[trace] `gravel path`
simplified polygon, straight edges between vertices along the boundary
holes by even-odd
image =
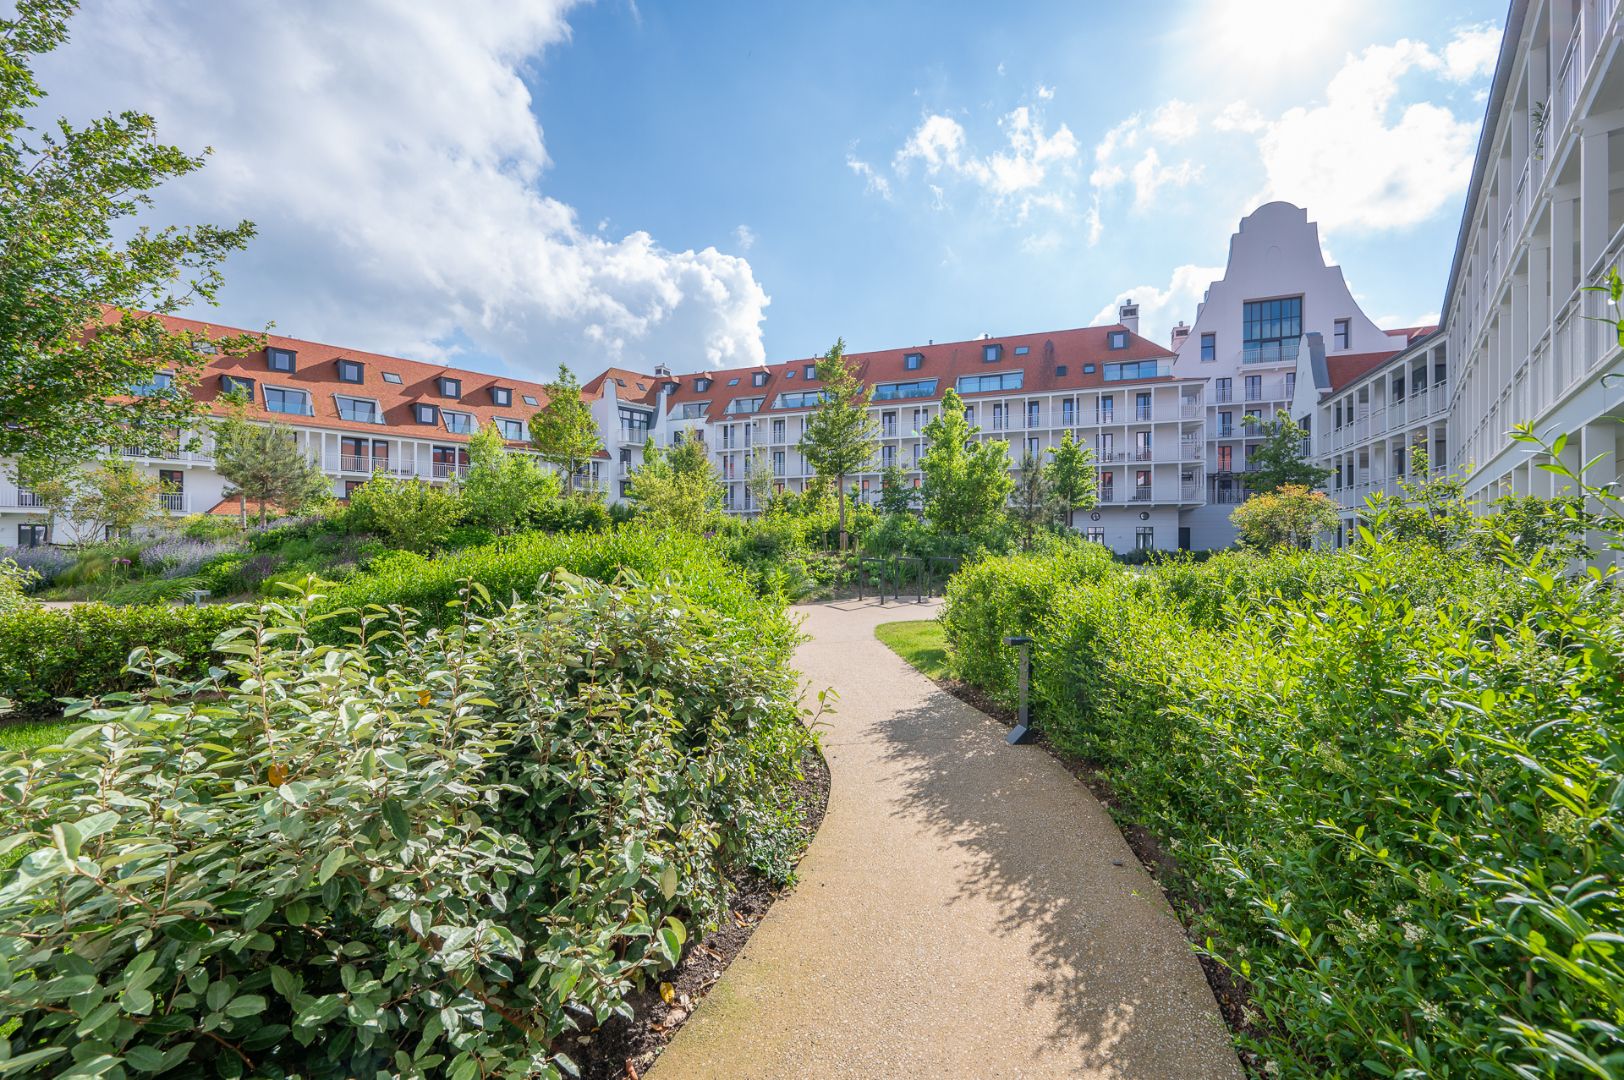
[[[760,1077],[957,1077],[1240,1078],[1242,1073],[1203,975],[1161,893],[1091,793],[1041,749],[1005,745],[1002,726],[934,686],[873,638],[880,622],[927,617],[936,607],[848,601],[805,608],[808,641],[796,657],[812,691],[833,685],[841,696],[823,736],[833,784],[826,817],[800,868],[800,885],[775,905],[740,955],[656,1063],[651,1080]]]

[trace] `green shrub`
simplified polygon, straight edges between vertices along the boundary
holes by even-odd
[[[127,658],[135,648],[166,648],[179,657],[178,672],[193,678],[207,671],[211,643],[221,631],[243,618],[241,611],[224,605],[176,608],[160,606],[116,607],[98,603],[55,609],[31,607],[0,616],[0,697],[9,698],[21,714],[40,715],[60,711],[55,699],[65,697],[85,698],[143,686],[142,676],[124,671]]]
[[[12,1017],[7,1075],[50,1077],[77,1060],[81,1069],[183,1075],[554,1077],[566,1068],[574,1034],[628,1011],[627,995],[676,962],[687,939],[722,912],[730,867],[773,859],[786,847],[788,786],[807,740],[785,651],[759,647],[786,631],[719,615],[634,580],[619,588],[562,577],[534,602],[484,616],[460,612],[449,630],[420,630],[399,611],[366,622],[363,647],[313,644],[301,605],[272,606],[224,644],[233,683],[202,684],[223,696],[198,702],[199,684],[172,685],[155,706],[98,711],[56,751],[0,755],[0,813],[18,828],[0,847],[24,857],[0,876],[0,1015]]]
[[[378,473],[351,494],[346,521],[352,530],[377,533],[395,546],[412,551],[429,552],[441,547],[463,513],[462,501],[456,490],[444,485],[434,485],[419,479],[403,479]]]
[[[201,541],[234,539],[244,534],[239,520],[235,517],[203,513],[188,515],[179,522],[180,531],[187,538]]]
[[[0,617],[27,607],[32,603],[26,594],[39,577],[35,571],[23,568],[12,559],[0,559]]]

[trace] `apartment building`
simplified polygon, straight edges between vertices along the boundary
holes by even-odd
[[[469,465],[467,441],[482,426],[495,424],[515,452],[527,452],[529,419],[547,398],[540,384],[270,334],[265,348],[246,355],[213,357],[192,393],[213,408],[223,395],[234,390],[249,400],[247,417],[254,422],[287,426],[306,453],[331,477],[335,495],[343,498],[376,472],[449,484],[465,475]],[[229,484],[215,471],[213,438],[201,432],[196,448],[187,448],[194,433],[177,431],[172,447],[155,451],[109,447],[146,473],[167,480],[170,493],[163,496],[165,513],[175,518],[196,513],[237,513],[237,501],[224,495]],[[26,546],[65,538],[46,536],[45,514],[33,493],[17,487],[8,467],[0,481],[0,543]],[[220,336],[243,331],[191,320],[169,319],[173,326]],[[605,490],[605,459],[587,469],[580,482]],[[613,389],[597,388],[593,408],[615,407],[614,376],[606,374]],[[131,388],[136,395],[170,386],[171,375],[160,373],[151,385]]]
[[[846,354],[864,383],[875,388],[871,408],[880,428],[879,446],[869,468],[849,478],[852,498],[877,502],[882,470],[895,465],[918,487],[925,426],[940,413],[942,396],[951,388],[962,397],[967,418],[981,429],[980,439],[1008,441],[1012,470],[1029,450],[1041,460],[1067,433],[1095,451],[1099,504],[1077,521],[1086,534],[1119,550],[1188,546],[1179,515],[1205,498],[1205,380],[1173,375],[1174,353],[1138,335],[1128,323],[1136,318],[1130,305],[1119,324]],[[769,471],[777,490],[801,491],[813,474],[797,448],[809,415],[823,399],[814,358],[674,377],[661,431],[663,445],[696,438],[706,442],[726,486],[727,509],[746,514],[760,511],[745,479],[753,457]]]

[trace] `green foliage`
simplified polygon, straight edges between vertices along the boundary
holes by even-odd
[[[724,494],[722,484],[704,443],[697,440],[686,440],[667,450],[661,449],[650,440],[643,450],[643,463],[632,472],[630,496],[644,518],[666,527],[701,532],[716,526],[720,517]]]
[[[951,388],[945,393],[940,414],[927,424],[923,433],[929,444],[921,460],[924,516],[939,532],[979,539],[995,529],[1005,515],[1005,508],[1014,483],[1008,472],[1008,443],[1003,441],[980,442],[976,438],[981,431],[965,419],[963,402]]]
[[[845,361],[843,338],[838,340],[816,364],[816,373],[823,396],[819,406],[806,418],[805,429],[798,446],[806,462],[821,480],[834,486],[838,504],[838,526],[843,550],[846,544],[847,526],[845,477],[866,467],[874,455],[879,432],[879,420],[869,410],[874,386],[865,385],[856,366]]]
[[[434,485],[417,478],[406,479],[376,474],[351,494],[348,514],[353,527],[362,531],[374,532],[396,547],[419,552],[432,551],[442,546],[464,512],[462,500],[457,491],[444,485]]]
[[[101,117],[81,126],[63,120],[35,129],[45,95],[32,70],[38,58],[63,44],[76,4],[68,0],[23,0],[0,23],[0,387],[0,459],[25,455],[65,465],[87,460],[109,441],[148,448],[162,442],[201,410],[187,389],[207,360],[201,348],[243,351],[257,344],[251,335],[211,340],[202,332],[169,330],[159,317],[198,299],[211,302],[221,282],[220,263],[253,236],[253,225],[138,228],[130,226],[164,182],[201,169],[205,158],[159,142],[153,117],[133,110]],[[150,384],[160,370],[174,374],[172,388],[122,399],[135,384]]]
[[[875,628],[876,637],[921,673],[932,679],[944,679],[951,675],[947,660],[946,638],[940,623],[935,620],[914,620],[881,624]]]
[[[1070,430],[1064,433],[1060,446],[1048,450],[1051,459],[1045,467],[1048,484],[1060,522],[1067,530],[1075,527],[1075,511],[1088,509],[1095,505],[1098,491],[1093,450],[1075,441]]]
[[[32,602],[28,596],[28,592],[39,576],[35,571],[25,569],[9,558],[0,560],[0,618],[29,606]]]
[[[236,538],[242,534],[242,528],[236,519],[215,514],[199,513],[187,516],[178,523],[179,531],[187,538],[197,540],[223,540]]]
[[[1254,492],[1269,493],[1289,484],[1311,489],[1320,487],[1331,474],[1332,470],[1321,468],[1306,459],[1305,450],[1308,433],[1284,410],[1278,410],[1275,419],[1266,420],[1250,415],[1244,418],[1245,423],[1258,425],[1264,441],[1248,452],[1248,464],[1255,470],[1247,474],[1247,486]]]
[[[1129,815],[1164,839],[1185,877],[1175,891],[1206,950],[1246,984],[1257,1018],[1244,1041],[1284,1077],[1363,1076],[1512,1077],[1606,1075],[1624,1066],[1616,1022],[1624,995],[1624,966],[1613,944],[1624,929],[1624,907],[1611,883],[1624,879],[1624,841],[1616,795],[1624,786],[1617,725],[1624,712],[1624,611],[1611,581],[1583,574],[1571,579],[1373,530],[1353,552],[1222,553],[1204,563],[1175,559],[1144,570],[1057,571],[1046,558],[984,560],[954,580],[942,618],[958,673],[1010,700],[1014,658],[995,644],[1007,633],[1033,635],[1033,709],[1056,747],[1098,765]]]
[[[470,468],[462,488],[462,496],[468,520],[500,533],[506,533],[542,514],[557,500],[559,488],[557,475],[543,470],[530,457],[508,452],[506,441],[494,425],[487,425],[469,440]]]
[[[231,485],[226,494],[256,507],[261,525],[267,520],[268,508],[275,508],[279,514],[298,514],[333,502],[332,482],[299,444],[293,431],[280,425],[247,422],[241,414],[239,402],[233,412],[215,423],[215,470]]]
[[[738,865],[782,863],[789,785],[808,740],[787,658],[782,612],[763,613],[779,630],[727,618],[633,579],[617,588],[559,576],[533,602],[487,613],[460,609],[446,630],[421,630],[405,612],[375,613],[342,648],[312,641],[309,609],[298,603],[270,606],[220,642],[230,680],[166,684],[150,706],[94,710],[58,751],[0,755],[0,814],[18,827],[3,845],[22,860],[0,875],[0,1012],[12,1018],[5,1072],[26,1078],[58,1075],[74,1061],[117,1073],[342,1076],[559,1077],[578,1033],[629,1011],[628,995],[677,962],[686,944],[725,910],[725,873]]]
[[[576,476],[602,447],[597,425],[588,403],[582,399],[580,384],[568,367],[561,365],[557,377],[545,386],[546,402],[530,419],[531,444],[541,459],[555,466],[565,475],[567,491],[574,493]]]
[[[1241,542],[1250,547],[1265,551],[1280,547],[1305,548],[1323,534],[1336,528],[1339,516],[1336,504],[1325,494],[1299,485],[1288,483],[1254,496],[1239,505],[1229,517],[1237,529]]]
[[[78,531],[77,542],[82,544],[108,537],[127,539],[134,530],[158,517],[162,511],[159,497],[166,492],[167,486],[157,478],[143,473],[130,463],[119,458],[108,458],[95,469],[76,476],[71,505],[74,527]]]
[[[1055,523],[1056,510],[1050,476],[1040,463],[1036,455],[1028,451],[1023,456],[1018,477],[1015,482],[1010,514],[1019,531],[1023,550],[1030,551],[1038,533]]]
[[[130,653],[137,648],[165,648],[177,655],[176,673],[193,678],[207,671],[210,644],[217,634],[243,616],[227,606],[177,608],[161,606],[116,607],[93,602],[59,610],[30,606],[0,616],[0,696],[11,700],[21,714],[44,715],[60,710],[55,698],[90,697],[133,688],[142,682],[141,677],[123,671]]]
[[[910,481],[907,474],[900,466],[892,465],[882,470],[880,481],[880,496],[877,507],[883,515],[911,514],[916,508],[920,493]]]

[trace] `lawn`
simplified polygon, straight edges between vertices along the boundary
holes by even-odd
[[[947,645],[943,628],[936,620],[914,620],[888,623],[876,627],[876,637],[919,671],[932,679],[944,679],[950,676],[947,663]]]
[[[40,721],[26,721],[0,722],[0,751],[15,750],[25,750],[59,743],[80,722],[63,720],[44,720]]]

